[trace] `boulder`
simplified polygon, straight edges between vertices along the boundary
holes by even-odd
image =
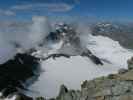
[[[133,69],[133,57],[127,61],[128,65],[128,68],[129,70]]]
[[[123,74],[127,72],[129,70],[125,69],[123,69],[123,68],[119,70],[119,74]]]

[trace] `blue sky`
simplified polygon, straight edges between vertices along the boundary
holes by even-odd
[[[37,15],[56,16],[87,16],[91,18],[97,19],[114,20],[133,20],[133,0],[0,0],[0,19],[29,19],[33,16]]]

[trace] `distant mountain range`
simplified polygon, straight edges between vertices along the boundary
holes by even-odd
[[[100,35],[107,36],[113,39],[114,40],[119,41],[120,44],[125,47],[131,49],[133,49],[133,24],[131,23],[126,24],[128,23],[112,23],[104,22],[102,23],[93,24],[91,27],[93,36],[94,35]]]

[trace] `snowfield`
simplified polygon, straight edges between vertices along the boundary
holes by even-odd
[[[133,52],[130,50],[124,48],[120,45],[118,41],[115,41],[108,37],[100,36],[95,36],[89,35],[88,41],[89,40],[88,44],[90,43],[94,43],[91,45],[86,46],[89,48],[87,49],[89,49],[96,55],[100,58],[108,61],[114,65],[119,66],[125,68],[127,68],[127,60],[133,56]]]

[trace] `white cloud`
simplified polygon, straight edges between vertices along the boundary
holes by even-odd
[[[11,9],[16,10],[27,10],[25,11],[29,10],[33,11],[44,10],[55,12],[63,12],[70,11],[74,6],[75,5],[71,5],[64,3],[41,3],[43,4],[39,3],[35,3],[37,4],[30,4],[16,5],[11,8]]]
[[[11,9],[16,10],[27,10],[28,8],[28,10],[31,9],[32,9],[33,5],[29,4],[25,5],[16,5],[12,7],[11,8]]]
[[[11,10],[8,10],[0,9],[0,15],[9,16],[15,16],[17,14]]]

